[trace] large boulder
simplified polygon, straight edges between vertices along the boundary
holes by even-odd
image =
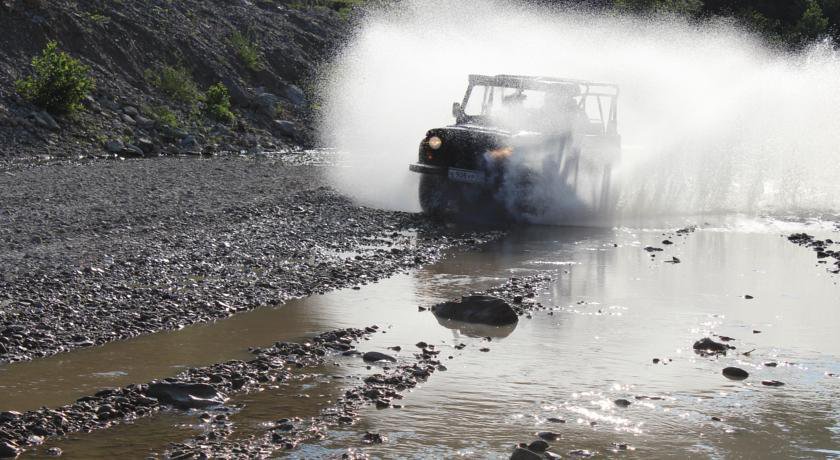
[[[222,405],[227,399],[225,395],[217,390],[212,386],[207,384],[203,384],[168,382],[163,382],[151,383],[146,391],[147,396],[155,398],[162,403],[171,405],[181,409],[185,409],[204,408],[212,406]]]
[[[469,295],[457,300],[443,302],[432,307],[432,312],[439,318],[470,323],[484,324],[494,326],[503,326],[518,323],[518,317],[515,310],[503,299],[487,295]]]

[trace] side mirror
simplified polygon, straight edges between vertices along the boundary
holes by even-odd
[[[455,120],[460,120],[462,116],[462,108],[460,103],[458,102],[454,102],[452,106],[452,115],[457,119]]]

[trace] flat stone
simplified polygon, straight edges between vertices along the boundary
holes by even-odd
[[[161,403],[169,404],[182,409],[203,408],[221,405],[226,401],[227,397],[210,385],[206,384],[176,383],[164,382],[157,382],[149,385],[145,395],[158,399]]]
[[[742,369],[735,367],[727,367],[722,370],[722,374],[729,379],[734,380],[743,380],[749,377],[749,373]]]
[[[364,353],[362,357],[364,361],[370,362],[387,361],[392,362],[396,362],[397,360],[395,357],[379,352],[372,351]]]
[[[462,322],[484,324],[494,326],[499,326],[513,324],[518,322],[518,316],[513,308],[504,300],[495,296],[483,295],[470,295],[454,301],[443,302],[432,307],[432,311],[437,317]]]

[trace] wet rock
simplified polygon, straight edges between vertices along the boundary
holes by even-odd
[[[613,402],[616,406],[624,408],[629,407],[632,403],[629,401],[625,399],[617,399]]]
[[[438,304],[432,307],[433,313],[438,317],[462,322],[484,324],[494,326],[500,326],[512,324],[518,322],[518,316],[515,311],[507,302],[500,298],[488,295],[473,295],[463,297],[457,301],[451,301]]]
[[[4,412],[0,412],[0,423],[4,422],[11,421],[19,420],[22,414],[20,412],[14,411],[2,411]]]
[[[545,441],[555,441],[560,438],[560,434],[555,433],[546,431],[547,432],[541,432],[537,433],[537,436],[541,439]]]
[[[748,300],[754,299],[754,296],[747,294],[743,296],[745,297],[744,298]]]
[[[552,423],[565,423],[565,420],[560,418],[554,417],[550,417],[552,418],[548,418],[547,420]]]
[[[47,455],[57,457],[62,455],[63,453],[62,449],[57,447],[52,447],[47,450]]]
[[[767,367],[777,367],[778,365],[778,363],[773,361],[769,361],[762,364]]]
[[[727,367],[722,370],[722,374],[729,379],[734,380],[743,380],[749,377],[749,373],[742,369],[735,367]]]
[[[149,385],[145,393],[147,396],[155,398],[165,404],[170,404],[178,408],[187,409],[204,408],[214,406],[223,405],[227,398],[212,386],[207,384],[187,383],[155,382]]]
[[[766,386],[776,387],[780,387],[785,385],[783,382],[775,380],[763,380],[761,383]]]
[[[545,452],[550,446],[545,440],[540,439],[532,442],[527,446],[528,450],[539,453]]]
[[[725,355],[731,347],[726,345],[722,343],[716,342],[706,336],[705,338],[699,340],[694,343],[693,348],[697,353],[714,355],[715,354],[721,354]]]
[[[16,458],[22,453],[22,449],[15,443],[10,441],[0,441],[0,458]]]
[[[582,449],[576,449],[578,450],[573,450],[568,452],[568,455],[573,457],[586,458],[591,457],[595,454],[594,453],[588,450]]]
[[[661,248],[651,246],[647,246],[643,249],[646,251],[650,253],[663,251],[663,249]]]
[[[510,460],[544,460],[542,455],[522,447],[517,447],[511,455]]]
[[[379,352],[372,351],[364,353],[362,357],[364,361],[369,362],[377,362],[382,361],[397,362],[397,359],[395,357]]]
[[[386,440],[381,434],[377,433],[367,432],[362,439],[363,444],[381,444]]]

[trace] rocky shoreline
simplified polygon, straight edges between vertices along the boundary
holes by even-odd
[[[342,329],[321,334],[304,343],[277,343],[272,347],[252,350],[255,358],[248,361],[232,361],[186,371],[173,378],[115,389],[105,389],[93,395],[80,398],[73,404],[54,409],[43,409],[21,413],[12,411],[0,412],[0,458],[16,457],[26,449],[40,445],[47,439],[74,433],[106,429],[118,423],[129,423],[141,417],[150,416],[169,406],[184,409],[197,409],[223,405],[230,394],[248,392],[261,385],[286,380],[291,373],[286,369],[312,367],[323,363],[326,356],[353,348],[353,344],[376,330],[376,326],[363,329]]]
[[[362,208],[324,186],[319,167],[289,165],[283,160],[237,157],[200,160],[187,158],[49,165],[0,171],[0,186],[8,191],[0,200],[0,363],[22,361],[145,334],[223,318],[245,310],[344,287],[360,286],[436,260],[449,248],[474,246],[497,237],[499,233],[457,232],[416,215]]]
[[[231,396],[245,393],[286,380],[298,369],[312,368],[323,364],[328,357],[342,355],[349,358],[383,362],[381,371],[365,376],[360,384],[345,391],[344,396],[310,420],[280,419],[263,434],[246,442],[227,440],[234,428],[225,415],[202,414],[208,423],[208,431],[187,441],[171,446],[165,454],[166,458],[183,458],[233,456],[264,457],[275,451],[294,449],[300,444],[322,438],[330,428],[355,424],[361,407],[372,405],[378,408],[398,408],[402,393],[413,388],[436,372],[447,370],[442,360],[456,357],[442,353],[444,347],[422,342],[415,344],[416,350],[409,359],[392,357],[381,353],[362,354],[355,350],[356,343],[379,331],[379,326],[375,325],[360,329],[343,329],[322,333],[303,343],[278,342],[274,346],[250,350],[256,358],[246,361],[232,361],[187,370],[172,378],[119,388],[105,389],[93,395],[79,398],[75,403],[54,409],[44,408],[23,413],[8,411],[0,413],[0,457],[13,457],[50,439],[74,433],[106,429],[120,423],[130,423],[141,417],[151,416],[168,406],[177,409],[205,409],[223,406]],[[516,302],[535,297],[536,292],[548,284],[551,277],[539,275],[521,279],[513,278],[498,286],[487,290],[485,294],[499,295]],[[360,444],[382,443],[387,438],[377,433],[370,433]],[[542,307],[536,302],[528,302],[534,307],[516,308],[521,315]],[[467,346],[459,343],[448,352],[463,351]]]

